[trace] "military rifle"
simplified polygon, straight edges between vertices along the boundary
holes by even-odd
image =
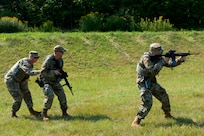
[[[60,70],[61,75],[57,77],[61,78],[60,79],[59,82],[62,78],[63,79],[65,80],[65,84],[63,85],[61,86],[63,86],[67,85],[69,89],[72,94],[73,95],[74,95],[72,91],[72,88],[69,83],[67,78],[68,76],[67,72],[65,72],[62,70]],[[44,88],[44,83],[41,78],[36,77],[38,78],[34,81],[42,88],[43,86]]]
[[[62,75],[60,77],[65,80],[65,84],[63,85],[61,86],[63,86],[67,85],[69,89],[72,94],[73,95],[74,95],[72,89],[72,88],[69,83],[67,78],[68,76],[67,72],[66,72],[62,70],[60,72]]]
[[[72,93],[72,95],[74,95],[72,91],[72,87],[70,85],[68,81],[68,79],[67,79],[68,75],[67,72],[65,72],[59,64],[59,62],[56,59],[53,58],[53,59],[56,62],[55,67],[59,69],[59,71],[62,74],[58,76],[57,78],[60,78],[59,82],[61,79],[64,79],[65,80],[65,84],[61,86],[64,86],[67,85],[70,91]],[[62,62],[63,63],[63,62]],[[63,64],[62,65],[63,65]]]
[[[152,55],[151,57],[155,58],[155,59],[160,57],[163,56],[171,58],[173,62],[176,60],[176,56],[184,56],[193,55],[197,55],[200,53],[190,53],[190,51],[185,53],[177,53],[176,50],[169,50],[166,54],[158,55]]]
[[[65,80],[65,84],[63,85],[61,86],[63,86],[67,85],[72,95],[74,95],[72,91],[72,88],[69,83],[67,78],[68,76],[67,72],[63,71],[61,66],[60,66],[58,61],[57,60],[53,58],[53,61],[55,61],[55,67],[60,70],[58,71],[62,74],[60,75],[58,75],[56,79],[57,79],[58,82],[60,82],[62,78],[63,79]],[[34,81],[41,87],[45,86],[44,85],[44,83],[42,79],[40,78],[42,77],[38,78]]]

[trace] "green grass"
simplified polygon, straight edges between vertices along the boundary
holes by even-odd
[[[0,74],[2,78],[0,82],[1,87],[0,98],[0,135],[5,136],[11,136],[15,135],[23,136],[28,135],[37,136],[46,135],[53,136],[57,135],[72,136],[134,136],[138,135],[149,136],[181,136],[204,135],[203,126],[204,128],[204,91],[204,82],[204,57],[202,53],[204,50],[204,32],[190,31],[184,31],[182,32],[146,32],[142,33],[136,32],[116,32],[100,33],[96,32],[88,33],[83,33],[79,32],[73,33],[27,33],[5,34],[0,34],[0,62]],[[30,50],[34,50],[38,51],[41,57],[35,65],[35,69],[39,69],[44,57],[52,52],[53,47],[57,44],[61,44],[69,51],[63,55],[66,70],[69,75],[69,80],[73,88],[74,96],[72,96],[67,87],[64,87],[67,96],[69,108],[69,112],[73,115],[73,119],[67,120],[61,118],[61,113],[59,104],[56,96],[52,108],[47,112],[51,117],[50,121],[45,122],[38,118],[31,117],[24,102],[22,104],[21,108],[18,113],[19,119],[10,118],[10,112],[12,103],[12,99],[8,92],[3,80],[4,73],[19,59],[23,57],[27,57]],[[189,56],[184,64],[173,69],[164,68],[158,76],[158,81],[167,91],[170,97],[172,113],[178,120],[167,120],[163,118],[163,114],[161,110],[161,104],[155,99],[151,110],[149,114],[141,124],[144,128],[136,129],[131,128],[131,123],[134,118],[140,103],[140,94],[135,82],[136,75],[135,70],[136,64],[143,52],[148,51],[150,42],[161,42],[166,52],[170,49],[175,49],[179,52],[200,52],[199,56]],[[36,77],[31,77],[29,85],[33,98],[35,110],[41,110],[44,98],[42,91],[34,82]]]

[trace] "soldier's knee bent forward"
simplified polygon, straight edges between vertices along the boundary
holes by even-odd
[[[49,99],[53,99],[54,97],[54,93],[52,88],[49,84],[45,84],[43,91],[44,91],[44,95],[48,97]]]

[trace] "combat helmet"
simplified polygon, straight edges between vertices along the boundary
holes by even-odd
[[[150,51],[152,52],[156,52],[163,53],[163,49],[160,44],[161,43],[153,43],[151,44],[150,45]]]

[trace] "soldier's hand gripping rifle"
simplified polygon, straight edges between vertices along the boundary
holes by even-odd
[[[62,75],[60,77],[65,80],[65,84],[63,85],[61,86],[63,86],[67,85],[69,89],[72,94],[73,95],[74,95],[72,91],[72,88],[69,83],[67,78],[68,76],[67,72],[66,72],[62,70],[60,72]]]

